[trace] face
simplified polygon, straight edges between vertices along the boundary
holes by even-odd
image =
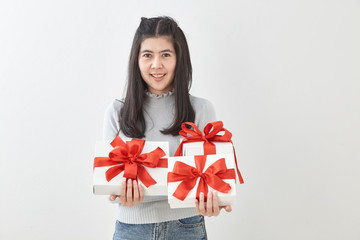
[[[144,40],[141,44],[138,61],[139,66],[142,78],[146,83],[150,92],[155,94],[160,95],[167,92],[171,90],[173,86],[173,81],[175,72],[176,62],[176,55],[174,47],[172,42],[166,37],[152,37]]]

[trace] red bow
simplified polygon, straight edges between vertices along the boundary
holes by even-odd
[[[94,167],[114,166],[106,170],[106,177],[107,181],[109,181],[119,174],[124,171],[124,175],[123,175],[126,179],[130,179],[137,180],[137,176],[146,187],[156,184],[156,182],[149,174],[144,167],[145,166],[152,168],[159,167],[163,168],[167,168],[167,159],[161,157],[165,156],[165,152],[159,147],[151,152],[147,153],[141,154],[146,140],[131,139],[133,140],[125,142],[118,136],[110,144],[115,148],[109,153],[109,157],[96,157],[94,160]]]
[[[231,189],[230,185],[221,179],[235,179],[236,177],[234,169],[227,169],[224,157],[218,160],[208,167],[204,173],[203,171],[206,161],[206,155],[202,155],[200,156],[194,156],[196,168],[188,165],[182,162],[177,161],[174,165],[173,172],[168,172],[168,182],[175,182],[182,181],[174,192],[173,196],[180,200],[184,200],[188,194],[195,186],[198,178],[200,178],[196,194],[196,198],[199,199],[200,192],[203,192],[205,197],[205,202],[208,191],[208,185],[214,189],[220,192],[225,193],[229,192]]]
[[[179,134],[184,137],[176,151],[174,156],[182,156],[183,148],[183,144],[186,143],[204,141],[204,155],[216,154],[216,148],[213,142],[229,142],[233,144],[232,139],[232,133],[223,127],[223,121],[216,121],[207,124],[204,129],[204,135],[195,124],[191,122],[186,122],[182,123],[182,129]],[[235,151],[235,148],[233,147],[234,151],[234,155],[236,167],[237,172],[240,183],[244,183],[243,179],[239,170],[238,167]],[[191,126],[194,129],[187,128],[187,125]],[[224,132],[223,135],[218,134],[221,132]]]

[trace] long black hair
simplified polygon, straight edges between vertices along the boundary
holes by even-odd
[[[164,134],[178,135],[181,128],[181,123],[189,121],[193,122],[195,118],[195,112],[190,103],[189,90],[191,86],[192,78],[192,69],[189,50],[185,35],[175,21],[171,17],[163,16],[165,17],[145,18],[143,17],[134,37],[130,54],[126,95],[123,106],[120,113],[120,130],[127,136],[133,138],[141,138],[145,137],[144,133],[146,128],[142,107],[144,102],[144,93],[147,88],[146,82],[142,79],[138,63],[138,60],[141,44],[145,39],[153,37],[167,37],[172,41],[176,54],[176,65],[173,83],[173,87],[175,102],[175,115],[173,123],[166,129],[160,131]]]

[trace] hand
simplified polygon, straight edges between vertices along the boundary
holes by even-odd
[[[126,185],[126,181],[122,182],[121,187],[121,194],[119,195],[111,195],[109,200],[114,201],[118,196],[120,199],[120,201],[123,206],[126,206],[131,207],[138,204],[143,201],[144,197],[143,189],[141,185],[138,184],[136,180],[134,180],[128,179],[127,183]]]
[[[232,209],[230,205],[223,206],[219,206],[217,192],[213,193],[211,192],[213,191],[209,191],[207,197],[207,201],[205,204],[204,199],[204,193],[201,192],[200,195],[199,202],[196,198],[196,209],[197,213],[206,216],[210,217],[214,216],[218,216],[221,210],[221,209],[225,209],[226,212],[230,212],[233,210]]]

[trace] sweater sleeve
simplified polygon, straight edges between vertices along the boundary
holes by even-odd
[[[199,128],[202,131],[207,124],[211,122],[213,122],[217,120],[214,107],[212,103],[208,100],[200,98],[192,97],[192,104],[195,111],[195,123]]]
[[[104,118],[103,133],[103,140],[106,141],[110,141],[112,140],[118,135],[120,127],[119,122],[120,111],[122,106],[122,102],[118,100],[115,100],[114,102],[110,104],[106,110]]]

